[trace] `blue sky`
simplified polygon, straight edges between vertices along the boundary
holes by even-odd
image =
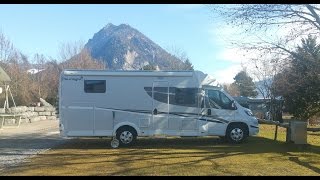
[[[141,32],[163,48],[168,49],[175,47],[185,52],[196,69],[212,75],[220,82],[232,82],[235,75],[241,68],[241,55],[237,54],[236,50],[228,48],[227,44],[228,34],[233,30],[223,25],[222,21],[212,16],[212,14],[206,6],[198,4],[194,5],[190,4],[185,5],[181,4],[177,5],[172,4],[168,5],[136,4],[127,5],[103,4],[96,5],[92,4],[62,5],[55,4],[39,5],[30,4],[26,5],[10,5],[0,4],[0,30],[16,47],[30,58],[36,53],[43,54],[48,57],[59,58],[59,46],[63,43],[82,41],[86,42],[97,32],[108,23],[112,23],[118,25],[123,23],[128,24]]]

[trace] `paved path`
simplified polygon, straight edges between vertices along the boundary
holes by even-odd
[[[59,120],[45,120],[32,123],[24,123],[19,126],[21,127],[6,127],[0,130],[0,172],[5,170],[5,169],[16,165],[20,163],[28,160],[28,158],[45,151],[53,147],[66,141],[66,140],[59,137]]]

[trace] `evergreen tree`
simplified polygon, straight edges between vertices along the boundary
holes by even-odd
[[[194,68],[192,64],[188,58],[184,61],[184,66],[185,66],[184,70],[194,70]]]
[[[240,96],[252,97],[256,97],[258,94],[258,93],[255,89],[255,85],[251,77],[249,76],[248,75],[246,71],[242,70],[234,77],[234,81],[235,80],[233,84],[236,85],[240,93]]]
[[[156,66],[149,64],[144,66],[143,66],[141,70],[148,70],[155,71],[157,69]]]
[[[274,88],[275,94],[282,95],[285,99],[285,104],[286,110],[293,114],[296,117],[304,119],[307,119],[320,112],[320,45],[316,43],[316,37],[309,36],[307,39],[302,39],[302,45],[297,47],[295,53],[291,57],[291,61],[290,66],[281,73],[277,75],[273,84]]]

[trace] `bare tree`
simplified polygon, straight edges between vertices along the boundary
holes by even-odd
[[[4,34],[1,31],[0,34],[0,61],[4,63],[7,63],[11,57],[12,56],[14,55],[14,50],[15,52],[13,45],[10,41],[10,40],[6,38]]]
[[[11,57],[8,63],[3,64],[5,70],[11,79],[10,86],[11,91],[13,95],[15,101],[17,105],[27,105],[35,101],[36,96],[33,96],[33,92],[36,90],[34,82],[32,80],[27,72],[28,69],[30,69],[30,65],[26,56],[22,54],[18,51],[16,51]]]
[[[38,88],[37,88],[38,93],[37,97],[40,98],[44,98],[48,95],[46,93],[47,91],[44,86],[44,84],[46,81],[46,80],[43,75],[42,77],[39,73],[40,72],[44,70],[45,70],[45,68],[44,66],[47,61],[46,57],[44,55],[40,54],[36,53],[38,54],[35,54],[33,59],[33,63],[36,68],[36,70],[34,74],[32,75],[34,79],[34,83],[36,83]]]
[[[27,70],[31,68],[31,64],[30,64],[27,56],[23,54],[18,50],[14,48],[13,44],[0,32],[0,57],[1,65],[11,79],[10,86],[10,90],[12,93],[16,105],[27,105],[35,99],[32,93],[33,93],[35,89],[35,85],[27,72]]]
[[[74,41],[76,42],[61,43],[59,48],[59,52],[60,60],[62,61],[66,61],[70,59],[81,52],[84,47],[84,42],[82,41]]]
[[[170,67],[171,65],[172,69],[179,70],[193,70],[194,68],[191,62],[188,57],[186,52],[182,50],[182,49],[175,46],[172,46],[168,48],[167,47],[167,51],[172,55],[178,59],[182,61],[182,62],[183,63],[179,62],[172,61]]]
[[[213,5],[209,6],[213,13],[218,13],[224,20],[229,25],[239,30],[240,30],[241,40],[235,39],[230,43],[245,50],[257,53],[261,56],[265,56],[266,54],[270,57],[274,56],[279,58],[274,58],[278,64],[280,60],[288,60],[287,56],[291,56],[299,58],[299,56],[295,51],[295,45],[301,38],[306,37],[311,34],[320,35],[320,20],[319,16],[320,10],[320,5],[306,4],[243,4],[241,5]]]
[[[44,70],[38,73],[43,79],[44,81],[41,83],[43,91],[45,91],[45,95],[47,96],[41,98],[44,98],[50,103],[54,106],[57,101],[58,92],[59,82],[59,77],[62,70],[61,66],[58,64],[56,60],[52,59],[51,59],[44,64]]]
[[[233,83],[230,84],[227,83],[223,84],[224,91],[225,90],[232,96],[240,96],[240,92],[237,86]]]
[[[63,45],[60,48],[60,55],[62,63],[61,64],[63,69],[67,68],[84,69],[104,69],[107,67],[106,66],[105,62],[98,60],[94,59],[90,54],[89,50],[84,47],[84,43],[80,41],[77,42],[61,44]]]
[[[272,84],[276,75],[282,71],[283,69],[287,67],[287,64],[281,64],[280,57],[275,56],[269,57],[267,53],[263,56],[258,57],[260,58],[252,58],[250,62],[251,64],[248,66],[252,68],[247,68],[248,73],[252,75],[256,82],[256,87],[259,92],[263,97],[265,99],[273,98],[273,96],[272,92],[274,92],[272,88],[274,88]]]

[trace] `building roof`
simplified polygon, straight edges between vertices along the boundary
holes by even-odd
[[[7,73],[1,68],[3,67],[0,67],[0,82],[10,82],[11,80]]]

